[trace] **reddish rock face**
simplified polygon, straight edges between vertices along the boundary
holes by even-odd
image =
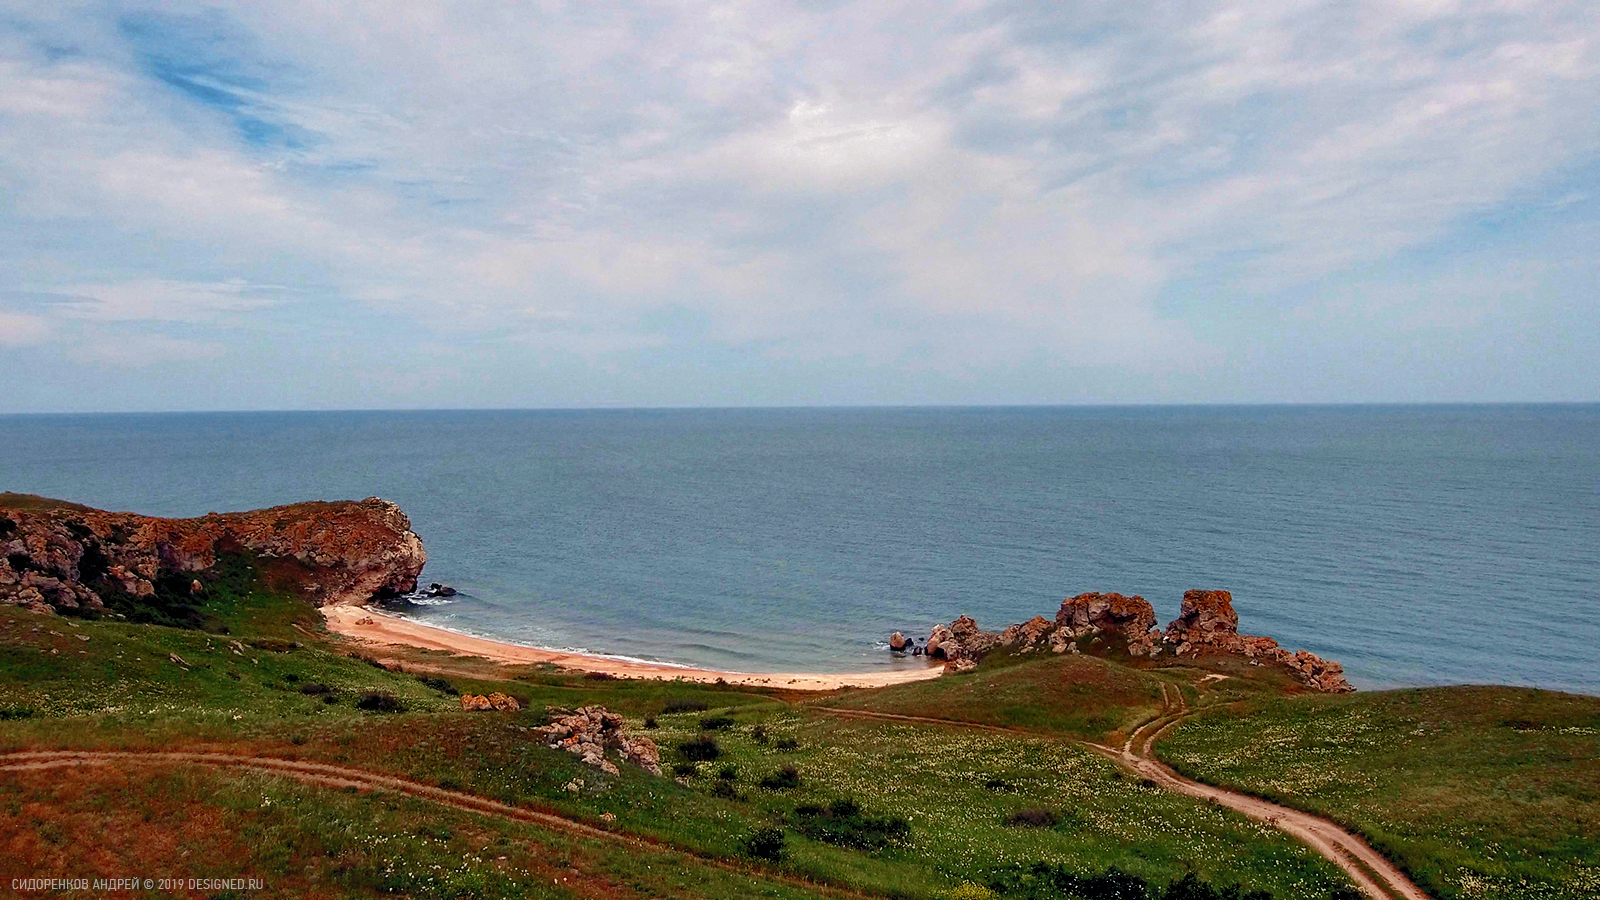
[[[1170,623],[1167,630],[1168,640],[1187,640],[1200,635],[1227,634],[1238,634],[1238,617],[1231,604],[1231,592],[1223,590],[1187,590],[1183,597],[1179,618]]]
[[[1075,637],[1099,632],[1119,634],[1129,638],[1141,637],[1156,625],[1156,617],[1152,606],[1140,596],[1129,597],[1116,593],[1104,593],[1090,592],[1065,599],[1055,617],[1056,624]]]
[[[413,590],[426,559],[426,550],[397,505],[374,497],[361,501],[303,503],[244,513],[214,514],[192,519],[171,519],[103,511],[16,495],[0,495],[0,602],[22,603],[42,609],[104,608],[97,590],[118,590],[137,597],[150,596],[157,578],[175,573],[199,573],[215,565],[219,551],[245,550],[263,557],[298,561],[306,573],[305,588],[319,604],[356,604]]]

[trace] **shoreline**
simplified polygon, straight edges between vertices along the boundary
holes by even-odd
[[[578,671],[601,673],[619,678],[713,683],[720,680],[732,685],[775,687],[789,690],[828,691],[848,687],[880,687],[935,678],[942,674],[942,666],[869,673],[757,673],[726,671],[638,661],[630,661],[570,652],[547,650],[467,635],[397,617],[364,607],[329,605],[320,609],[330,632],[371,645],[446,651],[460,656],[477,657],[512,665],[551,664]],[[357,624],[366,617],[373,624]]]

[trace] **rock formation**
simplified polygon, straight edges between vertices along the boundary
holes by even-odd
[[[1231,604],[1231,593],[1227,591],[1188,590],[1184,595],[1179,617],[1168,625],[1164,638],[1169,645],[1174,645],[1176,656],[1195,656],[1210,652],[1239,655],[1252,660],[1272,662],[1286,666],[1308,686],[1324,692],[1341,693],[1355,690],[1343,676],[1342,665],[1304,650],[1292,652],[1280,647],[1273,638],[1238,634],[1238,617]]]
[[[1072,637],[1083,637],[1096,634],[1119,635],[1131,640],[1142,637],[1156,625],[1156,617],[1152,606],[1141,596],[1128,597],[1117,593],[1090,592],[1071,597],[1063,601],[1055,617],[1057,626],[1068,631]]]
[[[551,724],[534,730],[549,747],[566,751],[580,757],[584,763],[611,774],[618,774],[619,770],[606,756],[607,749],[615,750],[623,761],[636,765],[657,776],[661,775],[659,750],[651,738],[630,736],[625,732],[623,717],[598,706],[579,707],[575,712],[558,715]]]
[[[1354,690],[1344,678],[1341,665],[1306,651],[1291,652],[1280,647],[1272,638],[1238,634],[1238,619],[1228,591],[1189,590],[1184,595],[1179,617],[1163,631],[1157,630],[1154,609],[1142,597],[1108,593],[1084,593],[1064,600],[1053,622],[1041,616],[1009,626],[999,633],[982,631],[973,619],[963,615],[949,625],[935,625],[925,646],[929,655],[946,660],[945,672],[951,674],[972,670],[985,653],[1001,647],[1020,654],[1042,651],[1079,653],[1079,641],[1107,640],[1110,646],[1124,645],[1131,656],[1154,658],[1166,653],[1181,657],[1194,657],[1209,653],[1234,655],[1260,663],[1281,664],[1308,687],[1325,692],[1346,692]]]
[[[212,514],[193,519],[173,519],[103,511],[29,496],[0,493],[0,601],[27,606],[38,611],[101,611],[113,596],[138,600],[159,595],[187,597],[204,593],[204,583],[195,576],[215,567],[221,554],[240,551],[293,565],[298,586],[319,604],[360,604],[412,591],[427,558],[421,542],[398,505],[382,500],[303,503],[244,513]]]
[[[1231,593],[1227,591],[1189,590],[1184,593],[1179,618],[1170,623],[1166,632],[1169,641],[1176,642],[1193,639],[1199,640],[1211,635],[1237,634],[1238,617],[1231,604]]]
[[[889,646],[892,652],[905,652],[911,648],[908,645],[908,640],[903,633],[897,631],[892,633],[889,639]]]
[[[493,692],[487,695],[479,695],[465,694],[460,697],[460,702],[463,710],[484,711],[497,711],[516,712],[521,708],[521,704],[514,698],[500,692]]]

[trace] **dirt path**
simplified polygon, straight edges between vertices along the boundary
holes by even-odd
[[[1179,689],[1162,684],[1164,713],[1135,730],[1121,749],[1080,739],[1069,741],[1109,758],[1167,790],[1226,806],[1251,818],[1285,831],[1340,867],[1366,895],[1374,900],[1432,900],[1401,871],[1362,839],[1327,819],[1280,805],[1253,796],[1187,779],[1156,758],[1154,746],[1159,737],[1191,714]],[[944,719],[812,706],[814,710],[836,716],[957,727],[1038,738],[1052,739],[1050,735],[1019,729]]]
[[[0,771],[33,771],[77,766],[147,764],[191,764],[224,769],[242,769],[289,777],[301,782],[324,787],[391,791],[460,810],[515,821],[585,838],[602,840],[644,850],[692,856],[703,863],[739,875],[784,883],[825,896],[879,900],[879,896],[833,885],[825,885],[720,858],[705,856],[664,842],[609,830],[548,812],[513,806],[466,792],[437,787],[402,778],[349,767],[302,760],[203,752],[149,751],[36,750],[0,754]]]

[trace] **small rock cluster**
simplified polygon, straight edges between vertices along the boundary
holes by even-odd
[[[463,694],[460,698],[461,705],[464,710],[485,711],[503,711],[514,712],[520,709],[520,704],[515,698],[500,692],[494,692],[487,695],[481,695]]]
[[[1304,650],[1293,652],[1280,647],[1273,638],[1238,634],[1238,619],[1228,591],[1189,590],[1184,595],[1180,616],[1163,631],[1157,629],[1155,611],[1143,597],[1108,593],[1085,593],[1064,600],[1053,622],[1040,616],[996,632],[983,632],[972,618],[963,615],[949,625],[935,625],[925,646],[928,656],[945,659],[945,673],[971,671],[983,655],[1002,646],[1023,653],[1042,651],[1079,653],[1078,641],[1101,638],[1125,640],[1130,656],[1156,657],[1167,651],[1180,657],[1211,653],[1232,654],[1252,660],[1286,666],[1304,685],[1322,692],[1341,693],[1355,690],[1344,677],[1341,665]]]
[[[606,756],[607,750],[614,750],[623,761],[636,765],[654,775],[661,776],[659,749],[651,739],[644,737],[632,737],[625,732],[623,717],[598,706],[587,706],[570,713],[559,713],[552,723],[533,730],[552,748],[561,749],[580,757],[583,762],[610,774],[618,774],[618,769]]]

